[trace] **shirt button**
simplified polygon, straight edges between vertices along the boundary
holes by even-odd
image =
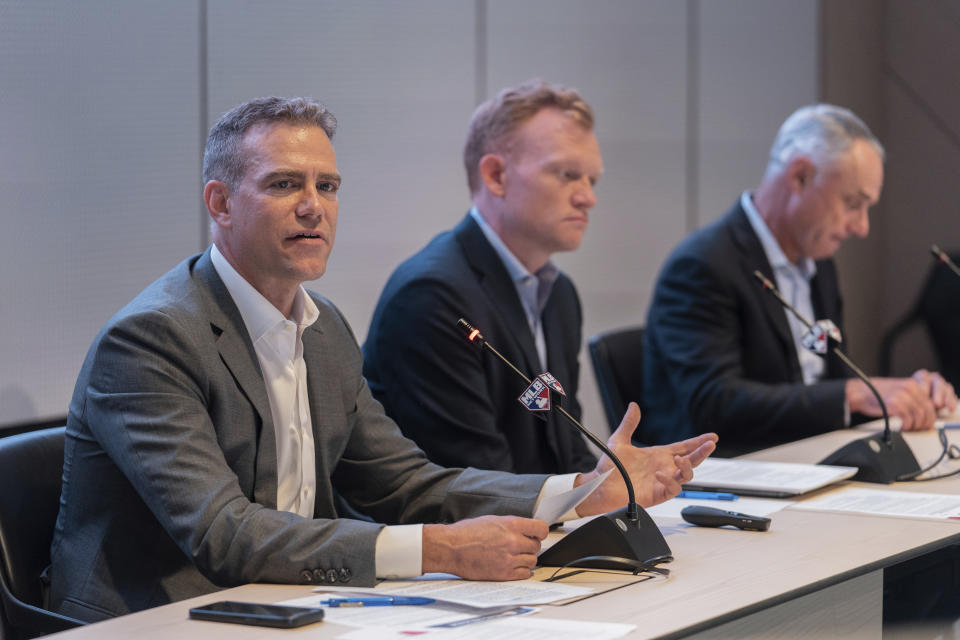
[[[313,573],[309,570],[304,570],[300,572],[300,577],[301,581],[305,584],[309,584],[313,582]]]
[[[332,583],[336,583],[338,580],[338,572],[334,569],[329,569],[326,573],[326,577],[328,582]]]
[[[339,572],[339,577],[341,582],[348,582],[352,576],[352,574],[350,570],[346,568],[341,568]]]

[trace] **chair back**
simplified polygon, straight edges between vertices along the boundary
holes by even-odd
[[[634,326],[600,333],[589,339],[589,351],[606,416],[611,430],[615,430],[621,421],[630,401],[640,402],[642,390],[642,360],[644,327]]]
[[[40,576],[50,563],[50,548],[59,506],[62,479],[65,427],[44,429],[0,438],[0,592],[6,637],[33,637],[78,626],[80,622],[43,609],[43,589]]]
[[[894,346],[907,331],[918,324],[925,328],[936,355],[938,371],[956,387],[960,389],[960,278],[949,268],[938,261],[931,267],[916,303],[883,337],[880,353],[880,375],[895,375],[893,360]],[[956,262],[960,261],[960,253],[951,252],[949,257]]]

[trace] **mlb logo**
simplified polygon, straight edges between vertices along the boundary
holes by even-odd
[[[550,402],[550,387],[538,377],[534,379],[517,400],[530,411],[537,412],[549,411],[551,407]]]
[[[550,372],[544,372],[537,377],[544,382],[548,387],[562,396],[566,395],[562,386],[556,378]]]
[[[804,347],[818,354],[823,355],[827,354],[831,340],[837,343],[842,342],[842,337],[839,330],[831,320],[818,320],[802,337],[802,343]]]

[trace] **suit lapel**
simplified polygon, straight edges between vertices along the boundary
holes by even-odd
[[[476,222],[468,215],[454,231],[468,261],[477,274],[480,287],[489,300],[489,307],[493,309],[500,320],[507,328],[516,348],[523,354],[524,362],[519,364],[529,377],[542,373],[532,333],[526,319],[526,315],[514,285],[504,265]],[[483,333],[484,327],[478,327]]]
[[[330,354],[324,352],[323,331],[319,320],[304,331],[302,337],[304,358],[307,374],[308,397],[314,440],[316,477],[322,479],[331,478],[333,470],[328,459],[332,454],[326,448],[328,444],[337,449],[333,443],[334,429],[323,420],[325,416],[331,415],[330,408],[340,406],[339,378],[329,375],[329,371],[324,371],[322,365],[325,359],[330,358]],[[331,493],[318,483],[314,509],[316,517],[337,512]]]
[[[800,375],[799,363],[794,342],[792,338],[785,311],[775,296],[764,290],[753,274],[753,270],[758,270],[771,281],[777,281],[761,244],[739,202],[728,215],[729,227],[734,241],[740,252],[741,267],[753,293],[754,300],[768,318],[781,345],[785,352],[791,356],[786,359],[791,363],[791,369],[796,369],[795,374]]]
[[[239,311],[225,286],[212,265],[209,248],[197,262],[194,271],[196,279],[210,293],[210,320],[212,329],[218,333],[217,346],[220,357],[233,376],[237,384],[258,413],[262,427],[257,435],[258,441],[254,501],[275,509],[277,498],[277,463],[276,436],[268,396],[257,356]]]

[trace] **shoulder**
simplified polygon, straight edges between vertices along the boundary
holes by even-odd
[[[141,324],[161,323],[185,327],[204,324],[205,312],[209,305],[209,293],[205,293],[194,277],[194,269],[201,253],[185,260],[149,285],[108,320],[101,333],[105,333],[116,327],[135,327]]]

